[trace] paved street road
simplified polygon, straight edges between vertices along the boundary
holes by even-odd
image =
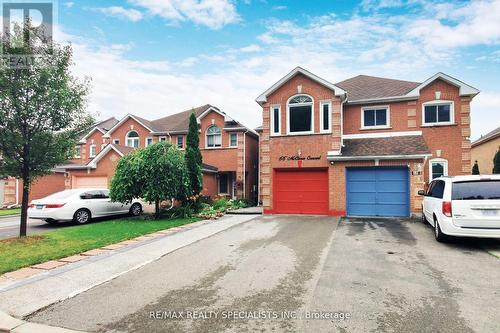
[[[10,217],[0,218],[0,239],[10,238],[19,236],[20,217],[15,215],[14,217]],[[42,233],[58,229],[59,228],[67,226],[72,224],[67,223],[56,226],[52,226],[43,221],[39,220],[28,219],[28,227],[27,231],[28,235],[32,235],[38,233]]]
[[[94,332],[251,332],[255,331],[296,332],[500,332],[498,305],[500,301],[500,260],[481,249],[482,241],[458,240],[448,244],[434,242],[431,228],[418,222],[391,220],[345,220],[337,227],[336,219],[327,217],[281,217],[264,216],[234,227],[169,254],[158,260],[32,315],[30,321]],[[272,314],[299,315],[296,319],[263,319],[269,310]],[[310,319],[302,317],[307,313],[337,315],[334,319]],[[242,311],[236,319],[224,319],[233,311]],[[193,314],[204,315],[210,319],[193,319]],[[185,316],[177,319],[165,318],[167,314]],[[338,319],[345,314],[349,319]],[[216,318],[210,311],[219,314]]]

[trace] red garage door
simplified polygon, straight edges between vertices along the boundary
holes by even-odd
[[[324,215],[328,214],[328,174],[327,170],[308,170],[301,169],[299,170],[276,170],[273,183],[274,191],[274,210],[276,213],[289,214],[307,214]]]

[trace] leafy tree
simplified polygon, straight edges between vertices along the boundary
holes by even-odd
[[[139,149],[121,158],[117,165],[111,184],[110,196],[113,201],[125,202],[129,202],[135,198],[141,198],[148,202],[155,204],[155,218],[160,218],[160,202],[164,200],[168,200],[172,199],[183,200],[187,197],[189,190],[189,181],[184,154],[175,147],[169,142],[160,142],[143,149]]]
[[[197,195],[201,192],[202,188],[202,156],[199,147],[199,135],[198,124],[194,112],[190,115],[189,122],[189,128],[187,138],[186,155],[185,155],[189,176],[191,190],[189,195]]]
[[[23,29],[16,25],[12,36],[1,36],[0,43],[5,55],[20,59],[22,55],[29,55],[34,61],[24,62],[24,66],[14,66],[10,63],[2,61],[0,65],[0,138],[0,174],[21,178],[23,186],[20,231],[20,236],[26,236],[27,211],[30,186],[36,178],[50,173],[51,169],[58,164],[64,163],[74,155],[74,149],[80,130],[93,122],[92,117],[85,111],[89,85],[88,79],[80,80],[71,75],[70,70],[72,63],[72,50],[70,46],[52,45],[32,42],[27,36],[38,33],[27,21]]]
[[[476,159],[475,163],[472,168],[472,175],[479,175],[480,173],[480,172],[477,160]]]
[[[494,174],[500,174],[500,148],[496,153],[494,157],[493,162],[494,166],[492,172]]]

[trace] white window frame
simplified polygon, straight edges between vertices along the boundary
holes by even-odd
[[[120,145],[120,139],[113,139],[113,144],[115,144]]]
[[[385,129],[390,128],[391,124],[390,115],[390,106],[388,105],[381,105],[377,106],[365,106],[361,108],[361,129]],[[380,110],[385,108],[386,112],[386,125],[382,125],[366,126],[364,123],[364,115],[365,111],[374,110]],[[376,113],[375,115],[375,122],[376,120]]]
[[[270,135],[273,136],[277,136],[281,135],[281,127],[282,123],[281,110],[281,105],[277,104],[273,105],[271,105],[270,110]],[[274,132],[274,121],[275,123],[274,114],[274,110],[277,109],[278,109],[278,124],[279,122],[278,132]]]
[[[81,146],[79,145],[78,144],[75,148],[75,154],[74,158],[81,158]]]
[[[223,147],[222,136],[222,129],[216,125],[215,124],[213,125],[208,126],[205,132],[205,148],[208,149],[220,149]],[[220,146],[214,146],[212,147],[208,146],[208,130],[213,127],[215,127],[219,128],[220,132]]]
[[[153,144],[154,143],[153,138],[154,137],[146,137],[145,140],[144,145],[145,143],[145,147],[149,147],[148,146]],[[149,140],[151,141],[149,144]]]
[[[185,148],[185,143],[184,136],[182,135],[178,135],[176,138],[176,147],[182,150]],[[179,138],[182,138],[182,147],[179,147]]]
[[[443,164],[443,176],[448,176],[448,160],[447,160],[443,158],[436,158],[429,160],[429,184],[432,180],[433,182],[432,173],[432,165],[435,163]]]
[[[331,100],[326,100],[324,101],[320,101],[320,133],[331,133],[332,131],[332,104]],[[329,117],[328,128],[324,129],[324,119],[323,109],[324,105],[328,105],[329,111]]]
[[[236,132],[232,132],[234,133],[229,133],[229,141],[228,146],[233,148],[238,147],[238,133]],[[231,138],[234,134],[236,137],[236,145],[232,145],[231,142]]]
[[[422,126],[444,126],[453,125],[455,124],[454,113],[454,101],[448,100],[432,100],[434,101],[430,101],[423,103],[422,102],[422,107],[421,111],[422,115]],[[429,123],[425,122],[425,107],[427,106],[431,106],[446,105],[449,104],[450,106],[450,121],[446,122],[441,122]],[[435,116],[438,117],[438,115]]]
[[[101,144],[101,148],[100,146],[101,151],[105,148],[107,144],[105,143]]]
[[[95,157],[97,153],[97,149],[95,144],[91,144],[89,147],[89,157],[91,158]],[[94,153],[93,151],[94,149]]]
[[[287,110],[286,118],[287,131],[287,135],[307,135],[314,134],[314,121],[315,117],[314,98],[308,94],[300,93],[301,94],[296,94],[290,97],[287,101],[287,106],[286,104]],[[290,100],[297,96],[306,96],[312,99],[312,103],[298,103],[292,105],[294,106],[291,107],[298,106],[311,106],[311,131],[290,132],[290,103],[289,105]]]
[[[140,146],[140,137],[139,133],[135,130],[132,130],[128,132],[125,137],[125,145],[128,147],[135,148],[139,148]],[[133,146],[129,146],[129,139],[136,140],[137,140],[137,147]],[[129,134],[132,132],[138,133],[136,134],[138,135],[137,137],[129,138]]]

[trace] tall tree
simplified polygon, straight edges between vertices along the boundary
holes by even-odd
[[[477,160],[476,159],[475,163],[472,168],[472,175],[479,175],[480,173],[480,172]]]
[[[187,138],[186,155],[185,155],[188,171],[190,182],[191,191],[190,195],[197,195],[201,193],[202,187],[202,157],[201,152],[199,146],[199,133],[197,120],[194,112],[190,115],[189,122],[189,126]]]
[[[168,200],[172,199],[183,200],[187,197],[189,190],[189,181],[185,159],[183,153],[169,142],[160,142],[141,149],[137,150],[121,158],[117,165],[111,184],[110,196],[113,201],[124,202],[129,202],[135,198],[142,198],[147,202],[155,204],[155,218],[160,218],[160,202],[164,200]]]
[[[500,146],[498,151],[497,149],[497,151],[494,157],[493,162],[494,166],[492,172],[494,174],[500,174]]]
[[[48,174],[54,166],[65,162],[73,156],[79,131],[93,122],[92,118],[86,111],[86,99],[89,89],[89,79],[80,81],[70,74],[72,62],[72,47],[53,44],[33,43],[24,37],[32,33],[30,25],[27,21],[23,28],[15,26],[13,36],[1,36],[0,42],[5,54],[14,56],[33,55],[34,61],[25,62],[21,67],[3,61],[0,65],[0,141],[0,174],[21,178],[23,185],[20,232],[20,236],[26,236],[27,211],[30,186],[35,178]]]

